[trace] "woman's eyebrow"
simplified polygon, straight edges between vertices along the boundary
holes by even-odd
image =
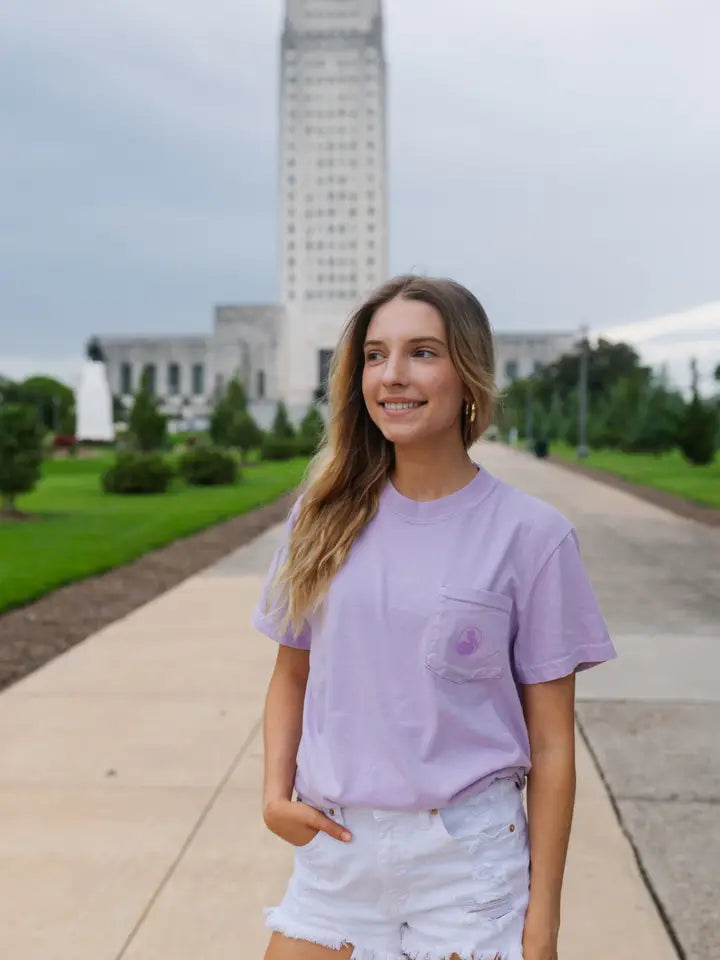
[[[413,344],[423,342],[434,342],[444,347],[446,346],[446,343],[441,339],[434,336],[421,336],[419,337],[410,338],[407,342]],[[384,341],[380,340],[366,340],[364,345],[365,347],[372,346],[380,346],[384,345]]]

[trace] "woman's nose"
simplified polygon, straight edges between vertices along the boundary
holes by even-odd
[[[383,381],[386,383],[405,383],[407,375],[405,362],[401,355],[391,353],[388,358],[383,371]]]

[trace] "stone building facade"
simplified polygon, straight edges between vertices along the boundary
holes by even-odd
[[[128,406],[138,387],[144,366],[150,368],[155,393],[162,400],[161,409],[172,418],[191,426],[203,424],[230,378],[238,376],[244,384],[251,408],[261,426],[266,427],[271,423],[277,401],[282,395],[278,377],[278,354],[284,311],[277,305],[229,305],[215,307],[213,330],[208,336],[176,336],[156,337],[136,336],[99,338],[106,359],[111,390]]]

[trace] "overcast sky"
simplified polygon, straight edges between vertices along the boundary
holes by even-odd
[[[698,354],[705,375],[720,358],[720,106],[720,4],[715,0],[442,0],[386,0],[386,53],[389,70],[390,269],[447,274],[469,285],[483,302],[496,330],[576,328],[586,322],[596,331],[620,325],[628,337],[641,338],[652,363],[671,358],[673,375],[681,376],[690,352]],[[90,334],[210,332],[214,303],[275,301],[277,296],[276,165],[278,50],[282,16],[281,0],[5,0],[0,35],[0,223],[0,374],[23,375],[40,368],[70,377]]]

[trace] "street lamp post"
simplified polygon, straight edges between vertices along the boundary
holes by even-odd
[[[587,325],[582,325],[581,331],[580,373],[579,378],[579,441],[577,451],[577,457],[582,460],[588,456],[587,439],[588,389],[588,339],[589,329]]]

